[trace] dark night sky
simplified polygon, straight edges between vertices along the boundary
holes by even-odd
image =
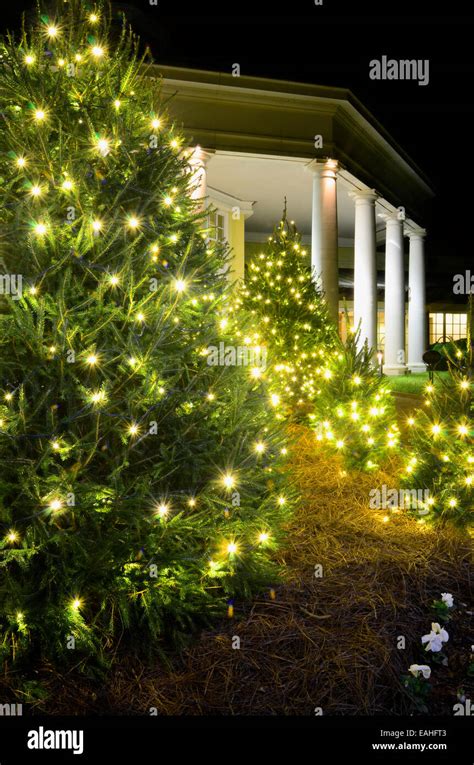
[[[323,7],[316,7],[313,0],[294,0],[286,5],[264,0],[235,0],[213,4],[172,0],[158,0],[158,6],[151,6],[148,0],[131,0],[112,4],[125,10],[134,29],[150,47],[157,62],[229,72],[234,61],[240,63],[242,75],[257,75],[350,88],[381,122],[428,176],[437,193],[430,218],[423,221],[429,230],[427,280],[433,284],[443,284],[446,297],[452,297],[451,285],[442,276],[443,271],[451,275],[469,267],[472,262],[470,247],[471,235],[466,226],[472,215],[472,194],[467,181],[473,175],[474,99],[474,15],[464,15],[465,3],[451,2],[445,6],[420,0],[399,0],[383,4],[374,0],[323,0]],[[424,88],[410,81],[373,82],[368,78],[369,60],[385,55],[395,58],[430,59],[430,84]],[[7,27],[17,26],[22,8],[32,4],[19,2],[3,16]],[[449,15],[436,15],[436,7],[449,10]]]

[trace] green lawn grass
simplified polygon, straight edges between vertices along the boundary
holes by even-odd
[[[425,385],[429,382],[429,375],[426,371],[425,373],[393,376],[387,377],[389,387],[392,391],[397,392],[416,394],[421,394]],[[446,371],[435,372],[434,377],[436,383],[436,378],[446,378],[450,374]]]

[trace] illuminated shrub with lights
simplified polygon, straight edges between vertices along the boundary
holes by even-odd
[[[250,264],[238,298],[237,303],[255,318],[251,338],[254,344],[263,345],[268,349],[269,367],[265,378],[274,403],[282,415],[298,419],[306,416],[315,398],[327,379],[325,375],[337,341],[336,327],[329,317],[327,306],[315,283],[300,236],[293,222],[288,221],[285,210],[283,217],[259,255]]]
[[[109,11],[102,6],[86,11],[84,3],[74,0],[53,16],[40,15],[31,30],[1,42],[0,86],[4,121],[0,136],[2,257],[11,274],[21,275],[22,289],[4,298],[0,332],[0,379],[4,397],[0,410],[0,654],[5,658],[21,656],[32,647],[75,663],[92,654],[106,659],[118,635],[124,634],[151,648],[162,637],[177,643],[192,627],[222,610],[228,598],[248,594],[276,576],[271,557],[291,502],[282,489],[281,459],[286,450],[259,374],[246,367],[210,362],[209,348],[236,340],[228,335],[222,317],[226,312],[225,252],[207,243],[201,218],[190,195],[194,166],[180,136],[162,109],[156,82],[145,72],[126,26],[116,45],[111,43]]]
[[[472,409],[472,382],[466,374],[465,356],[458,358],[459,366],[450,365],[450,375],[446,378],[435,376],[434,383],[425,386],[423,406],[407,419],[408,440],[402,473],[402,485],[410,489],[417,489],[423,497],[415,511],[420,521],[454,525],[459,528],[472,529],[474,505],[474,429]]]
[[[370,355],[366,346],[358,348],[358,333],[350,333],[345,344],[339,339],[339,346],[326,373],[327,381],[316,398],[311,418],[318,442],[326,448],[341,453],[347,467],[373,471],[396,450],[399,444],[399,433],[393,400],[385,380],[381,377],[371,361]]]

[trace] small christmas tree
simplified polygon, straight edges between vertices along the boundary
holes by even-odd
[[[381,461],[394,451],[398,444],[399,434],[393,401],[388,386],[373,364],[372,356],[366,344],[360,348],[359,332],[350,332],[345,344],[339,339],[337,351],[326,374],[327,382],[315,400],[314,410],[311,416],[316,432],[317,440],[332,450],[339,451],[343,456],[348,467],[366,470],[371,470],[379,466]]]
[[[2,181],[0,222],[4,294],[0,336],[0,376],[3,400],[0,413],[1,476],[0,481],[0,620],[2,656],[17,656],[34,645],[52,656],[104,655],[124,630],[142,645],[156,645],[157,637],[169,636],[175,641],[222,608],[228,598],[253,591],[276,574],[271,558],[288,505],[279,464],[283,442],[257,370],[211,360],[213,347],[235,341],[226,331],[226,253],[207,242],[202,217],[190,195],[194,170],[182,138],[163,109],[157,82],[137,56],[137,44],[124,23],[119,40],[114,44],[108,7],[71,0],[53,14],[40,12],[31,29],[1,41],[0,89],[3,109],[0,155]]]
[[[275,403],[281,402],[281,411],[293,417],[307,414],[308,408],[320,389],[336,340],[336,329],[330,318],[326,305],[312,278],[311,268],[306,259],[307,253],[301,245],[301,237],[293,222],[288,222],[285,205],[284,213],[272,236],[257,258],[250,264],[240,295],[239,304],[254,316],[255,322],[252,337],[253,341],[265,345],[268,350],[271,366],[267,378]]]
[[[472,528],[474,504],[474,431],[472,391],[474,364],[473,331],[473,303],[470,295],[468,318],[468,337],[465,351],[448,356],[449,375],[446,379],[435,374],[434,381],[426,385],[423,405],[408,418],[407,453],[402,475],[402,483],[406,490],[416,490],[421,496],[414,509],[421,522],[431,522],[454,525],[460,528]]]

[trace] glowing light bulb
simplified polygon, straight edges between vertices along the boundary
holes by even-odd
[[[14,530],[10,530],[6,536],[7,541],[12,544],[18,541],[19,537],[18,533]]]
[[[135,230],[140,226],[140,222],[138,218],[134,216],[132,216],[128,218],[127,223],[127,227],[131,229],[131,230]]]
[[[145,315],[141,312],[139,312],[136,316],[136,320],[141,323],[142,322],[145,320]]]
[[[93,46],[91,49],[91,53],[93,57],[98,59],[103,57],[105,53],[104,49],[100,46]]]
[[[265,532],[261,532],[258,537],[258,541],[261,543],[265,543],[269,538],[269,534]]]
[[[474,478],[474,476],[470,475],[466,477],[465,480],[466,485],[471,486],[473,482]]]
[[[438,424],[434,424],[431,429],[433,434],[433,435],[437,435],[441,432],[441,428]]]
[[[156,118],[154,118],[151,122],[151,127],[154,129],[158,129],[161,127],[161,123],[160,119]]]
[[[207,398],[210,402],[211,401],[215,400],[215,394],[211,392],[207,394]]]
[[[344,447],[344,442],[343,440],[340,440],[336,441],[336,446],[339,450],[340,449]]]
[[[137,435],[139,431],[139,427],[135,424],[133,424],[128,427],[128,433],[132,436],[133,436]]]
[[[470,383],[469,380],[462,380],[460,383],[460,387],[463,389],[467,389],[470,387]]]
[[[332,377],[332,373],[331,370],[327,369],[326,369],[323,374],[323,375],[325,379],[329,379]]]
[[[179,147],[179,143],[177,139],[173,139],[170,143],[171,148],[175,149]]]
[[[59,31],[57,27],[53,25],[52,25],[47,28],[46,33],[50,38],[54,38],[58,36]]]
[[[69,179],[67,179],[63,181],[62,185],[62,189],[66,190],[67,191],[71,190],[73,188],[73,184],[71,180]]]
[[[98,138],[96,144],[97,148],[100,154],[105,157],[110,151],[110,143],[108,139],[104,138]]]
[[[36,121],[40,122],[44,120],[46,116],[45,110],[39,109],[35,111],[34,116]]]
[[[409,417],[407,420],[407,424],[410,426],[413,426],[415,423],[415,419],[413,417]]]
[[[54,512],[57,512],[61,510],[63,505],[62,501],[59,499],[55,499],[51,501],[49,505],[49,509]]]
[[[458,430],[459,434],[463,436],[468,434],[469,432],[469,430],[466,425],[462,425],[462,424],[458,426]]]
[[[89,19],[90,23],[94,24],[98,22],[99,18],[97,14],[93,13],[92,12],[89,16]]]
[[[82,604],[82,600],[81,599],[76,597],[71,603],[71,608],[76,611],[77,611],[81,608]]]
[[[257,442],[254,447],[256,452],[259,454],[260,454],[264,453],[265,449],[266,449],[265,444],[261,442]]]
[[[46,234],[47,230],[47,226],[43,223],[39,223],[35,225],[34,230],[34,231],[37,236],[43,236]]]
[[[26,55],[24,60],[26,65],[30,66],[31,65],[34,63],[35,59],[35,58],[33,55],[29,54],[27,55]]]
[[[186,283],[185,281],[181,279],[176,279],[178,280],[175,280],[174,286],[177,292],[180,293],[184,292],[186,289]]]
[[[233,554],[237,552],[237,544],[234,542],[230,542],[227,546],[227,550],[228,554]]]
[[[188,501],[188,506],[190,507],[194,507],[196,506],[196,502],[195,498],[190,498]]]
[[[163,201],[166,207],[167,206],[171,206],[173,201],[171,197],[170,196],[166,196]]]
[[[105,399],[105,392],[103,391],[96,391],[98,392],[94,392],[91,396],[91,399],[93,403],[100,403],[104,401]]]
[[[41,187],[37,185],[33,185],[30,190],[30,194],[34,197],[38,197],[41,195],[42,191]]]
[[[98,358],[96,355],[92,354],[88,356],[86,360],[88,364],[92,366],[96,364],[98,360]]]
[[[116,275],[112,275],[109,280],[111,285],[113,286],[117,286],[119,283],[119,277]]]
[[[161,518],[166,517],[166,515],[168,515],[170,507],[164,503],[161,503],[157,508],[157,513]]]
[[[286,498],[282,496],[281,495],[278,499],[278,503],[281,507],[282,506],[286,503]]]
[[[21,156],[16,159],[16,164],[20,169],[25,167],[27,163],[26,159],[22,156]]]
[[[116,110],[119,110],[121,105],[121,101],[119,99],[115,99],[114,102],[114,106]]]
[[[222,481],[225,487],[225,488],[230,489],[234,487],[235,483],[235,479],[231,474],[227,474],[223,477]]]
[[[457,506],[457,499],[453,498],[451,498],[448,503],[449,507],[453,508]]]
[[[52,449],[55,451],[59,451],[61,447],[60,443],[58,441],[54,441],[52,444]]]
[[[103,226],[103,225],[102,221],[95,219],[92,223],[92,227],[93,231],[97,233],[100,232]]]
[[[355,376],[353,379],[354,384],[356,385],[360,385],[361,383],[361,378],[359,376]]]
[[[271,403],[274,407],[278,406],[280,402],[280,398],[279,395],[275,394],[272,394],[270,399]]]

